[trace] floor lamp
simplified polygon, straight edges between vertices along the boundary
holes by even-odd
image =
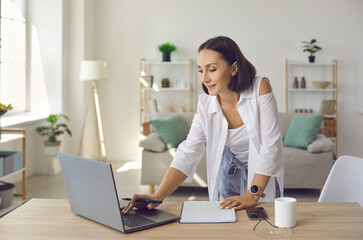
[[[98,149],[99,161],[107,161],[106,154],[105,144],[104,140],[99,101],[98,92],[96,82],[97,80],[106,79],[107,77],[107,65],[105,62],[101,61],[87,60],[83,60],[81,64],[80,79],[82,81],[91,81],[91,93],[88,99],[87,104],[84,120],[81,136],[81,138],[78,155],[80,155],[83,141],[85,127],[88,114],[89,106],[91,103],[91,98],[93,99],[96,115],[96,123],[98,142]]]

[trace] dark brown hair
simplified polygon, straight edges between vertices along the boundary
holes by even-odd
[[[217,36],[219,37],[212,38],[201,44],[199,48],[198,53],[203,49],[207,49],[215,51],[221,54],[224,59],[230,67],[236,61],[238,71],[236,75],[232,77],[228,88],[233,91],[239,93],[249,88],[252,84],[254,78],[256,74],[256,70],[254,66],[245,58],[238,46],[233,40],[227,37],[223,36]],[[202,82],[202,87],[205,93],[209,94],[207,89]]]

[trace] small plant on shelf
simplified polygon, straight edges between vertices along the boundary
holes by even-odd
[[[303,48],[303,52],[309,52],[310,54],[309,58],[309,62],[313,63],[314,61],[315,63],[315,58],[314,54],[317,52],[322,50],[322,48],[316,45],[317,40],[316,39],[312,39],[309,43],[309,41],[303,41],[302,44],[305,44],[301,47]]]
[[[170,60],[170,53],[176,50],[177,49],[176,46],[169,43],[166,43],[159,45],[158,48],[163,55],[163,62],[169,62]]]

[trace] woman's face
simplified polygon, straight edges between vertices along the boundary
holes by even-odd
[[[228,87],[232,77],[236,74],[236,65],[235,63],[230,66],[228,64],[223,58],[221,54],[215,51],[208,49],[204,49],[199,52],[197,60],[197,66],[201,81],[205,86],[207,88],[210,95],[214,96],[228,92],[232,92]]]

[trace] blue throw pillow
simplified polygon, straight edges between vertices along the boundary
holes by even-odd
[[[296,115],[298,116],[294,116],[292,120],[286,135],[284,141],[283,145],[287,147],[307,148],[310,143],[314,141],[319,131],[324,115],[320,115],[302,116]]]
[[[150,123],[156,132],[163,141],[168,149],[175,147],[177,147],[181,142],[185,140],[189,132],[189,130],[187,126],[179,114],[177,114],[169,117],[165,119],[161,119],[151,120]]]

